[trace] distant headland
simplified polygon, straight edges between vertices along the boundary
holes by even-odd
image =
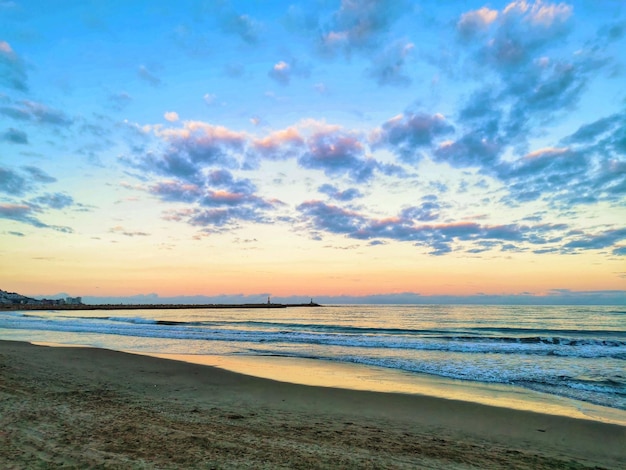
[[[8,292],[0,289],[0,311],[31,310],[128,310],[151,309],[228,309],[241,308],[245,309],[274,308],[307,307],[321,307],[320,304],[313,302],[313,298],[309,303],[272,303],[269,297],[266,303],[220,304],[84,304],[81,297],[67,297],[63,299],[36,299],[24,296],[16,293]]]

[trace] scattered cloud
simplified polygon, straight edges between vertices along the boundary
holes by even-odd
[[[54,182],[57,180],[38,168],[30,166],[23,167],[19,170],[9,168],[0,166],[0,191],[13,196],[19,196],[23,195],[28,191],[32,190],[42,183],[49,183]]]
[[[45,125],[67,127],[73,123],[73,119],[69,117],[62,111],[51,108],[41,103],[28,100],[23,100],[13,103],[13,105],[0,107],[0,114],[18,121],[27,121]]]
[[[528,246],[553,244],[560,251],[563,240],[558,234],[568,227],[563,224],[546,224],[526,225],[516,224],[490,225],[467,221],[438,223],[434,224],[424,223],[438,219],[440,207],[435,198],[428,198],[419,206],[405,208],[397,216],[380,219],[372,218],[364,214],[320,201],[308,201],[300,204],[297,208],[312,230],[344,235],[350,238],[372,241],[377,240],[392,240],[402,242],[411,242],[415,245],[427,248],[432,255],[443,255],[465,245],[474,246],[474,252],[478,252],[485,247],[491,249],[498,247],[523,251]],[[625,232],[618,232],[612,237],[620,240]],[[592,249],[597,245],[585,247]]]
[[[0,167],[0,191],[13,195],[21,195],[28,188],[29,183],[24,176],[13,170],[4,167]]]
[[[405,1],[391,0],[365,0],[357,2],[350,0],[342,0],[339,8],[332,16],[330,22],[322,26],[322,34],[319,44],[320,50],[327,54],[341,51],[348,55],[354,50],[372,49],[378,45],[391,26],[402,14],[406,5]]]
[[[129,237],[134,237],[139,236],[141,237],[150,236],[150,234],[145,232],[139,231],[130,231],[121,226],[118,225],[113,227],[108,231],[111,233],[120,234]]]
[[[226,33],[236,35],[246,44],[253,45],[259,42],[259,37],[261,28],[261,24],[248,15],[246,14],[241,14],[224,9],[221,12],[218,20],[222,31]]]
[[[574,239],[563,246],[564,250],[570,250],[575,251],[589,249],[601,249],[613,247],[619,242],[626,240],[626,228],[621,228],[617,229],[612,229],[593,234],[585,233],[575,233]],[[621,248],[618,247],[614,250],[618,252],[623,251],[623,247]]]
[[[204,102],[209,106],[211,106],[215,104],[217,99],[217,95],[208,93],[206,93],[203,97]]]
[[[332,199],[343,202],[347,202],[363,197],[363,195],[359,189],[355,188],[351,188],[341,191],[334,186],[330,184],[324,184],[318,188],[318,191],[327,195]]]
[[[12,47],[8,42],[0,40],[0,85],[22,92],[28,91],[26,67],[24,62],[15,52]]]
[[[462,14],[457,24],[457,29],[463,38],[471,38],[477,34],[485,32],[488,28],[498,17],[499,13],[497,10],[492,10],[486,7],[483,7],[478,10],[472,11]]]
[[[39,196],[33,199],[32,202],[42,206],[45,206],[54,209],[62,209],[74,205],[75,203],[72,197],[66,194],[62,193],[54,193],[52,194],[48,193],[41,196]]]
[[[243,150],[246,139],[245,134],[238,132],[232,131],[222,126],[217,126],[197,121],[185,121],[181,127],[175,128],[164,128],[160,126],[148,126],[143,130],[159,138],[164,142],[166,148],[153,151],[140,152],[135,157],[123,158],[122,161],[141,171],[194,183],[201,181],[204,168],[213,167],[234,168],[239,166],[236,156]]]
[[[0,140],[15,144],[20,144],[24,145],[28,144],[28,137],[26,133],[17,129],[13,128],[9,128],[2,134],[0,134]]]
[[[113,93],[109,95],[108,99],[109,103],[109,107],[117,111],[120,111],[126,108],[133,100],[129,94],[125,92],[121,92],[117,93]]]
[[[381,86],[387,85],[404,87],[410,85],[412,80],[405,67],[405,62],[415,47],[413,43],[397,42],[388,46],[373,57],[371,66],[366,70],[366,74],[375,80]]]
[[[305,152],[299,157],[298,162],[304,168],[321,170],[328,176],[337,176],[346,175],[355,181],[362,182],[371,178],[378,164],[375,160],[365,155],[365,148],[358,135],[346,132],[318,131],[307,139]]]
[[[203,178],[196,176],[193,182],[177,179],[158,181],[147,188],[149,193],[166,202],[183,203],[187,204],[186,209],[175,209],[166,213],[164,217],[168,220],[182,221],[195,226],[205,227],[209,226],[222,227],[228,225],[234,225],[242,221],[252,221],[258,223],[265,223],[270,220],[265,213],[282,204],[277,200],[268,200],[256,195],[257,187],[248,179],[241,179],[234,177],[230,171],[223,169],[206,172]]]
[[[264,158],[274,160],[283,159],[291,157],[295,157],[301,153],[304,147],[305,140],[300,130],[295,125],[287,128],[269,133],[266,137],[253,139],[252,146],[254,152],[260,155]]]
[[[37,217],[34,215],[39,211],[36,206],[28,204],[20,204],[0,203],[0,218],[16,221],[39,228],[46,228],[65,233],[71,233],[74,231],[69,227],[63,226],[49,225],[43,222]]]
[[[298,61],[296,59],[292,59],[287,62],[285,61],[279,61],[272,67],[267,75],[281,85],[285,86],[289,84],[293,76],[302,77],[307,77],[310,75],[310,71],[308,67],[304,66]]]
[[[164,112],[164,117],[167,121],[171,122],[175,122],[179,120],[179,116],[178,113],[174,112],[166,112],[165,114]]]
[[[137,71],[138,77],[149,84],[156,87],[161,85],[162,83],[161,79],[152,71],[144,65],[140,65]]]
[[[321,95],[327,95],[329,92],[328,88],[325,84],[320,82],[313,85],[313,89]]]
[[[381,145],[386,146],[401,157],[404,162],[417,162],[420,158],[419,150],[433,146],[436,138],[450,133],[455,129],[442,114],[429,115],[424,113],[407,113],[398,115],[384,123],[374,137],[374,145]]]

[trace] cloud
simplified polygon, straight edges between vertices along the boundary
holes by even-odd
[[[12,220],[39,228],[45,228],[67,233],[71,233],[72,229],[65,226],[50,225],[40,220],[40,214],[44,214],[50,210],[57,210],[76,205],[72,197],[63,193],[45,193],[41,195],[32,197],[28,200],[19,201],[17,197],[36,192],[41,184],[48,184],[56,181],[56,179],[37,167],[25,166],[18,169],[13,169],[0,166],[0,192],[4,193],[9,197],[5,197],[6,203],[0,204],[0,218]],[[79,207],[85,207],[78,204]]]
[[[423,113],[407,113],[398,115],[384,123],[374,137],[374,146],[384,145],[399,155],[405,162],[413,162],[417,160],[419,155],[418,152],[420,148],[430,147],[436,138],[451,133],[455,128],[440,114],[431,115]]]
[[[206,209],[195,208],[183,214],[183,216],[190,225],[202,227],[207,227],[215,229],[220,229],[227,226],[236,227],[239,222],[268,223],[272,220],[265,216],[264,212],[253,206],[235,206]]]
[[[268,76],[281,85],[285,86],[289,84],[292,77],[296,76],[299,77],[307,77],[311,74],[309,68],[303,65],[295,59],[291,59],[288,62],[282,61],[277,62],[268,73]]]
[[[127,107],[132,101],[133,99],[128,93],[124,92],[120,92],[118,93],[113,93],[109,95],[108,99],[109,103],[109,107],[117,111],[120,111]]]
[[[283,85],[287,85],[290,80],[290,72],[291,70],[289,64],[283,61],[280,61],[274,65],[268,74],[274,80]]]
[[[369,180],[373,175],[374,170],[378,168],[378,163],[373,159],[365,156],[365,148],[356,134],[338,131],[321,131],[316,132],[307,139],[305,152],[299,157],[298,162],[303,168],[321,170],[328,176],[337,176],[346,175],[355,181],[362,182]]]
[[[66,194],[60,193],[56,193],[52,194],[48,193],[41,196],[35,198],[31,201],[36,204],[46,206],[53,209],[62,209],[74,205],[74,201],[72,197]]]
[[[250,45],[255,44],[259,41],[260,23],[249,16],[245,14],[240,14],[230,11],[223,11],[219,18],[221,31],[238,36],[242,41]]]
[[[617,127],[621,124],[623,124],[626,113],[619,114],[615,114],[598,119],[591,123],[582,125],[571,135],[564,139],[564,143],[583,144],[595,142],[600,138],[604,136],[609,132]]]
[[[534,245],[548,245],[562,250],[563,240],[560,234],[568,227],[563,224],[547,224],[525,225],[518,224],[484,225],[469,221],[437,223],[425,223],[439,218],[439,205],[434,197],[427,197],[421,205],[405,208],[397,216],[378,219],[370,217],[356,211],[314,200],[302,203],[297,208],[312,233],[325,232],[344,235],[350,238],[369,241],[382,240],[389,240],[412,243],[416,246],[428,248],[431,255],[441,256],[466,246],[473,252],[500,249],[519,251]]]
[[[269,133],[266,137],[257,138],[252,141],[252,149],[264,158],[275,160],[283,159],[297,156],[302,151],[305,140],[300,131],[297,127],[293,126],[287,128]]]
[[[0,191],[4,192],[11,195],[22,195],[29,186],[29,183],[25,177],[10,169],[5,167],[0,167]]]
[[[21,171],[17,171],[6,167],[0,167],[0,191],[13,196],[20,196],[33,189],[40,183],[49,183],[57,181],[42,170],[38,168],[30,166],[22,167]]]
[[[139,231],[130,231],[126,229],[122,226],[113,226],[109,231],[110,233],[114,233],[119,234],[130,237],[134,237],[139,236],[143,237],[146,236],[150,236],[150,234],[145,232]]]
[[[563,3],[531,2],[522,0],[512,2],[500,11],[484,8],[463,14],[457,23],[457,30],[462,40],[462,49],[469,53],[461,73],[480,78],[486,84],[472,94],[460,111],[461,125],[479,126],[489,131],[483,133],[493,138],[497,132],[500,138],[507,143],[522,146],[532,134],[563,112],[572,109],[579,100],[590,79],[595,72],[607,66],[611,59],[599,50],[584,46],[577,54],[560,57],[556,56],[555,46],[569,34],[572,12],[572,7]]]
[[[320,38],[319,45],[320,50],[326,54],[332,54],[340,50],[349,55],[354,50],[370,49],[377,46],[390,27],[402,14],[405,10],[406,2],[397,0],[363,0],[359,1],[347,0],[342,0],[340,8],[334,13],[330,22],[322,27],[323,32]]]
[[[295,19],[301,32],[308,31],[307,37],[313,37],[318,32],[317,51],[321,56],[331,58],[341,54],[349,60],[354,53],[368,57],[372,64],[365,69],[365,75],[373,79],[381,86],[408,86],[412,79],[405,69],[405,64],[414,47],[412,43],[391,37],[391,29],[394,23],[411,8],[411,4],[403,0],[342,0],[339,9],[332,14],[329,20],[321,19],[320,15],[315,21],[312,17],[302,18],[297,14],[292,14],[290,18]]]
[[[148,192],[165,202],[186,203],[187,207],[183,209],[177,209],[166,212],[165,220],[182,221],[194,226],[213,227],[236,226],[239,221],[252,221],[258,223],[265,223],[270,221],[267,212],[282,204],[280,201],[264,199],[256,195],[257,187],[248,179],[236,179],[230,171],[223,169],[207,172],[203,178],[196,178],[197,183],[193,184],[188,182],[177,180],[159,181],[147,187]]]
[[[63,226],[58,226],[45,224],[32,214],[37,213],[37,208],[28,204],[0,204],[0,218],[12,220],[39,228],[47,228],[66,233],[70,233],[74,232],[71,228]]]
[[[415,47],[413,43],[397,42],[388,46],[372,58],[372,63],[370,67],[366,69],[366,74],[375,80],[381,87],[386,85],[403,87],[410,85],[412,81],[405,69],[405,62]]]
[[[563,247],[565,251],[573,251],[594,249],[601,249],[614,247],[618,255],[624,248],[616,247],[616,244],[621,241],[626,240],[626,228],[620,228],[618,229],[610,229],[594,234],[582,233],[577,235],[575,239],[565,244]]]
[[[617,203],[626,193],[626,162],[624,158],[626,151],[624,136],[626,132],[626,112],[602,118],[581,126],[572,134],[561,140],[562,147],[548,147],[532,151],[519,158],[498,163],[494,168],[495,176],[505,183],[510,193],[505,199],[506,203],[513,205],[543,198],[558,206],[566,208],[581,204],[591,204],[600,201],[612,201]]]
[[[231,78],[240,78],[244,76],[245,72],[245,66],[239,63],[231,63],[224,66],[224,74]]]
[[[425,198],[424,202],[418,206],[413,206],[403,209],[400,214],[402,219],[407,219],[425,222],[439,219],[440,215],[441,206],[437,200],[436,196],[429,198]]]
[[[456,140],[443,142],[435,149],[434,155],[437,161],[441,162],[445,162],[456,168],[476,167],[481,168],[488,168],[496,163],[503,149],[503,143],[498,139],[492,138],[481,130],[475,130],[465,134]]]
[[[209,106],[211,106],[215,104],[217,99],[217,95],[213,94],[206,93],[203,97],[204,102]]]
[[[257,188],[252,182],[252,181],[246,178],[240,179],[235,178],[232,173],[223,169],[211,171],[208,175],[207,180],[208,184],[214,187],[234,192],[251,193],[255,192]]]
[[[28,144],[28,137],[26,133],[17,129],[9,128],[4,133],[0,135],[0,140],[15,144]]]
[[[178,113],[174,112],[166,112],[165,114],[164,112],[164,117],[167,121],[171,122],[175,122],[179,120],[179,116]]]
[[[0,85],[22,92],[28,91],[26,67],[23,61],[14,51],[9,43],[5,41],[0,41]]]
[[[532,2],[528,2],[528,0],[516,0],[507,5],[503,12],[505,20],[509,17],[519,17],[535,26],[542,26],[548,28],[560,23],[567,21],[573,12],[573,7],[563,2],[559,3],[544,3],[540,0]]]
[[[476,32],[476,27],[481,17],[483,26],[492,26],[492,33],[486,37],[480,36],[476,38],[481,44],[476,58],[485,64],[489,64],[500,71],[510,71],[528,63],[542,50],[552,44],[554,40],[568,33],[568,22],[572,13],[572,7],[563,3],[556,4],[539,1],[531,2],[520,0],[509,3],[500,13],[483,8],[477,12],[470,12],[470,16],[462,15],[456,27],[463,36],[468,37],[468,31]],[[468,27],[468,22],[471,18],[474,27]]]
[[[23,100],[15,103],[13,106],[8,106],[0,107],[0,114],[4,115],[16,120],[23,121],[28,121],[46,125],[67,127],[73,123],[73,119],[69,118],[64,112],[49,107],[41,103],[27,100]]]
[[[149,187],[149,192],[154,195],[158,196],[161,200],[171,202],[185,202],[190,203],[196,201],[202,194],[201,188],[197,185],[178,181],[168,180],[170,181],[159,181]]]
[[[343,202],[348,202],[353,200],[364,196],[357,188],[351,188],[341,191],[334,186],[329,184],[325,184],[319,187],[317,191],[328,195],[332,199]]]
[[[619,27],[614,36],[602,28],[597,36],[586,42],[573,54],[561,57],[555,46],[569,34],[573,8],[562,3],[514,1],[495,15],[492,10],[481,9],[461,17],[456,26],[464,41],[462,46],[468,53],[468,65],[462,72],[478,74],[486,84],[471,93],[462,105],[454,126],[462,133],[447,141],[440,143],[434,153],[435,161],[448,163],[458,168],[473,167],[505,184],[509,193],[502,201],[509,205],[518,205],[531,201],[541,200],[561,209],[604,201],[617,202],[626,193],[626,179],[622,171],[626,146],[623,136],[626,115],[622,112],[598,118],[579,127],[577,131],[542,149],[528,145],[534,137],[542,137],[546,127],[553,127],[578,104],[584,92],[595,77],[616,60],[606,50],[608,44],[620,36]]]
[[[138,77],[151,85],[156,87],[161,85],[161,79],[155,75],[153,71],[149,70],[145,65],[140,65],[137,71]]]
[[[497,98],[500,103],[504,104],[508,101],[512,101],[507,119],[504,123],[503,129],[508,139],[523,138],[532,132],[532,126],[550,122],[554,116],[573,108],[579,100],[593,73],[606,65],[608,60],[600,58],[580,56],[575,61],[553,60],[542,63],[535,63],[526,67],[524,71],[503,78],[505,84]]]
[[[23,170],[28,173],[33,180],[40,183],[49,183],[56,182],[57,179],[49,175],[44,171],[39,168],[31,166],[23,166]]]
[[[164,128],[160,126],[145,126],[144,131],[152,134],[159,138],[166,146],[162,149],[140,153],[134,157],[125,157],[121,160],[132,167],[147,173],[178,179],[195,184],[202,179],[202,173],[206,168],[215,167],[235,168],[239,166],[237,156],[243,153],[247,138],[244,133],[236,132],[221,126],[216,126],[198,121],[185,121],[182,127],[174,128]]]
[[[308,201],[299,205],[297,208],[305,217],[312,221],[312,228],[338,234],[347,234],[349,235],[358,233],[367,223],[367,218],[353,211],[346,210],[334,205],[330,205],[320,201]]]
[[[486,7],[482,7],[481,9],[462,14],[461,17],[457,23],[457,28],[459,32],[464,38],[468,38],[486,30],[489,26],[492,23],[497,19],[499,12],[496,10],[492,10]]]

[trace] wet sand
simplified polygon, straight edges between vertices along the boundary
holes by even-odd
[[[371,392],[290,384],[238,374],[207,366],[90,348],[54,348],[0,340],[0,468],[448,468],[622,468],[626,458],[626,426],[417,395]]]

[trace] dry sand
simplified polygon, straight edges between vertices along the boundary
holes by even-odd
[[[423,396],[356,391],[289,384],[241,375],[210,367],[91,348],[53,348],[0,340],[0,469],[60,468],[360,468],[623,468],[626,461],[626,426],[500,408]]]

